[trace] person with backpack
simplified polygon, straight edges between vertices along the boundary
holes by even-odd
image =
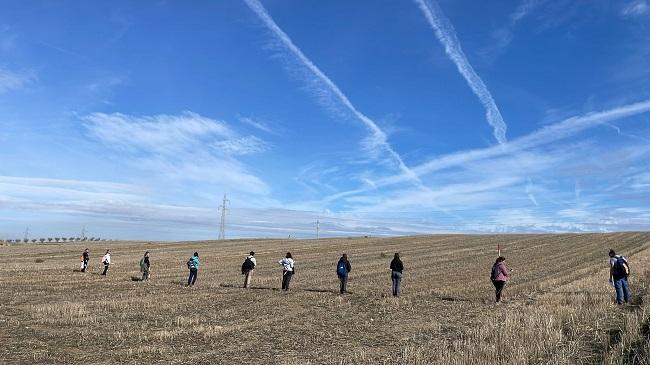
[[[402,274],[404,267],[399,255],[399,253],[395,253],[393,259],[390,264],[391,275],[392,283],[392,293],[394,297],[398,297],[401,293],[401,284]]]
[[[295,263],[290,252],[287,252],[286,256],[278,262],[283,268],[282,286],[282,290],[286,292],[289,290],[289,284],[292,277],[295,273]]]
[[[631,302],[631,292],[629,287],[628,278],[630,272],[628,260],[624,256],[616,254],[614,250],[609,250],[610,264],[610,273],[609,282],[614,286],[616,293],[616,303],[620,305]]]
[[[242,265],[242,274],[245,275],[244,284],[243,288],[249,288],[253,272],[256,266],[255,252],[251,251],[247,257],[246,257],[244,262]]]
[[[111,263],[111,259],[110,250],[107,250],[105,255],[103,256],[102,261],[103,266],[104,264],[104,269],[101,275],[107,276],[107,272]]]
[[[187,262],[187,266],[189,270],[189,274],[187,286],[192,287],[195,283],[197,278],[198,270],[200,264],[199,260],[199,256],[198,252],[194,252],[193,256],[189,258]]]
[[[143,257],[140,261],[140,269],[142,273],[142,281],[148,280],[150,277],[150,266],[149,251],[148,251],[146,252],[145,252]]]
[[[351,265],[348,259],[347,254],[344,253],[337,263],[337,275],[340,281],[340,294],[345,294],[347,291],[348,274],[351,270]]]
[[[81,266],[80,270],[81,272],[85,272],[87,267],[88,267],[89,257],[89,250],[87,247],[83,252],[81,258]]]
[[[508,269],[505,262],[505,257],[499,256],[496,260],[492,268],[490,278],[495,288],[496,304],[500,303],[503,290],[507,281],[511,277],[512,270]]]

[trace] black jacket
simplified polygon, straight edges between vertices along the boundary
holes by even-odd
[[[349,261],[341,257],[337,264],[337,269],[338,271],[338,267],[341,265],[342,261],[346,266],[347,273],[351,272],[351,265]]]
[[[396,271],[402,273],[403,269],[404,269],[402,261],[398,258],[394,258],[391,262],[390,264],[390,268],[392,271]]]

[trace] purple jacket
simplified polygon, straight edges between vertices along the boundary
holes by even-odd
[[[493,266],[491,275],[491,279],[497,281],[506,281],[508,280],[510,276],[510,272],[508,268],[506,266],[505,262],[501,262]]]

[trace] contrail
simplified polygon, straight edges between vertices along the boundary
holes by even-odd
[[[501,145],[479,149],[460,151],[434,158],[415,167],[411,170],[419,176],[481,160],[508,154],[532,148],[565,139],[582,131],[614,121],[650,112],[650,99],[630,104],[598,112],[592,112],[572,117],[545,127]],[[375,188],[390,186],[407,180],[405,176],[397,175],[375,181]],[[335,200],[362,193],[371,189],[361,188],[338,193],[334,196]]]
[[[531,179],[529,178],[531,177],[527,177],[528,183],[525,188],[526,193],[529,198],[531,201],[535,206],[539,206],[537,200],[532,192],[534,187]]]
[[[370,148],[379,148],[387,153],[398,166],[401,171],[411,180],[416,182],[421,186],[421,181],[413,171],[407,167],[400,156],[392,147],[387,140],[387,136],[378,126],[374,121],[359,111],[333,81],[318,68],[293,42],[290,38],[275,22],[263,6],[258,0],[244,0],[248,6],[290,53],[298,59],[300,63],[312,73],[315,80],[320,83],[330,93],[371,132]]]
[[[417,3],[437,37],[445,48],[445,52],[454,63],[459,71],[485,108],[487,121],[493,128],[493,132],[497,141],[501,144],[507,142],[506,133],[507,127],[495,102],[491,94],[482,80],[476,73],[465,55],[451,23],[444,15],[441,9],[435,0],[413,0]]]

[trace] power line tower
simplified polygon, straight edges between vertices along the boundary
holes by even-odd
[[[316,239],[319,239],[320,221],[318,219],[316,222]]]
[[[225,238],[225,221],[226,217],[227,205],[230,202],[227,198],[226,194],[224,194],[222,204],[219,208],[221,211],[221,219],[220,223],[219,240],[224,240]]]
[[[25,231],[24,232],[24,241],[27,241],[28,240],[29,232],[29,227],[26,227]]]
[[[86,237],[86,230],[85,225],[82,229],[81,234],[81,239],[87,238]]]

